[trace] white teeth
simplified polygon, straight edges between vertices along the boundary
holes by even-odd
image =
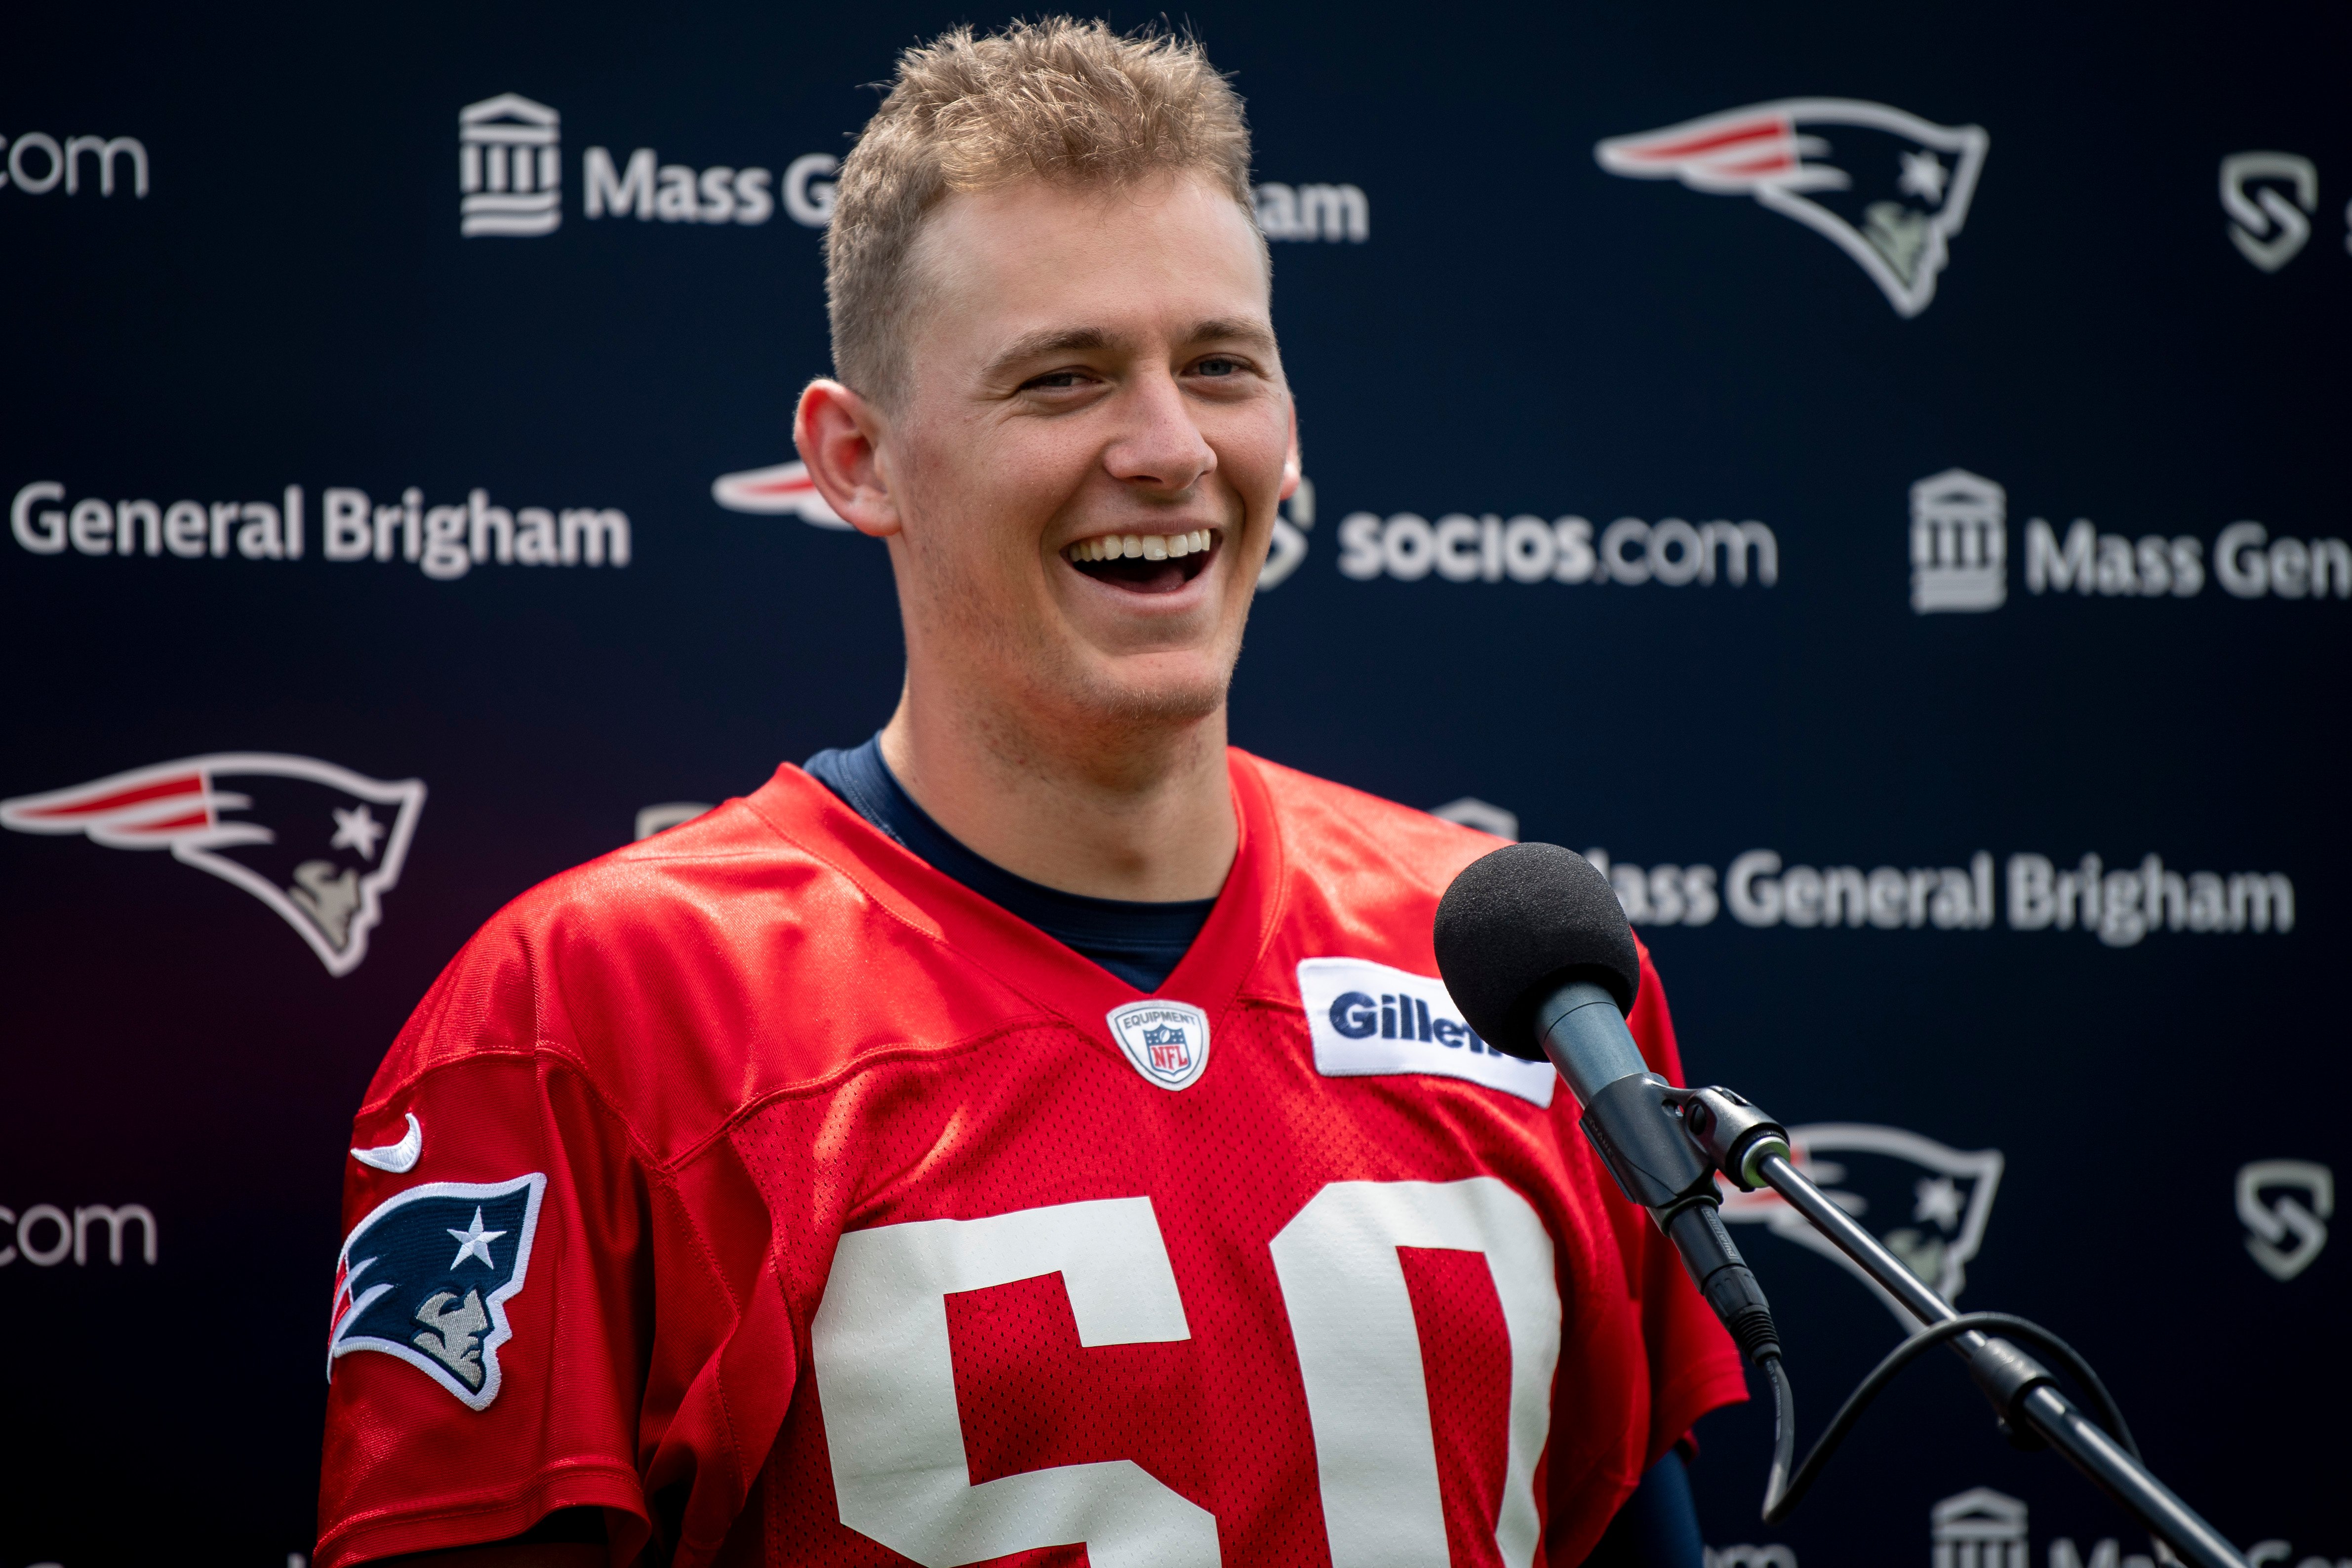
[[[1158,561],[1179,558],[1212,549],[1214,537],[1213,530],[1202,529],[1174,534],[1147,535],[1132,534],[1102,536],[1076,542],[1066,548],[1066,556],[1075,563],[1129,559]]]

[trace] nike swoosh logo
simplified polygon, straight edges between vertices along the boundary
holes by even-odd
[[[394,1173],[405,1173],[416,1165],[421,1156],[422,1147],[421,1127],[415,1113],[407,1113],[407,1132],[397,1142],[372,1148],[352,1148],[350,1152],[352,1158],[370,1167]]]

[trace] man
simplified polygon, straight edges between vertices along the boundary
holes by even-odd
[[[999,1559],[1128,1568],[1276,1563],[1578,1563],[1696,1415],[1743,1394],[1735,1353],[1644,1217],[1610,1187],[1548,1070],[1486,1051],[1433,977],[1430,917],[1450,878],[1492,840],[1227,749],[1224,695],[1278,501],[1298,480],[1295,416],[1276,347],[1239,102],[1193,45],[1058,20],[915,49],[843,169],[827,256],[837,379],[805,390],[794,433],[816,484],[839,514],[890,549],[908,650],[902,702],[873,742],[784,769],[751,797],[540,887],[499,915],[449,967],[392,1050],[359,1116],[331,1341],[320,1566],[491,1543],[442,1561],[957,1564]],[[1647,972],[1633,1027],[1657,1068],[1678,1070],[1661,991]]]

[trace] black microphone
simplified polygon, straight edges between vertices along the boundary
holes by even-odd
[[[1675,1106],[1682,1094],[1649,1070],[1625,1024],[1641,984],[1638,949],[1607,879],[1580,856],[1558,846],[1525,842],[1496,850],[1462,870],[1439,903],[1433,933],[1441,975],[1464,1017],[1490,1046],[1525,1060],[1551,1060],[1584,1109],[1581,1128],[1629,1200],[1644,1207],[1677,1248],[1695,1283],[1752,1363],[1781,1354],[1766,1299],[1721,1222],[1713,1165],[1694,1147]]]

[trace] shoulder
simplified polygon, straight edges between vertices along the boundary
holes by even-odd
[[[622,973],[735,945],[732,936],[778,921],[804,921],[812,898],[822,901],[829,885],[845,881],[821,856],[791,836],[797,823],[755,797],[730,800],[695,819],[569,869],[525,891],[491,918],[468,948],[495,963],[527,963],[541,982],[541,1006],[561,1005],[562,989],[606,973]]]
[[[744,1106],[776,1090],[822,1081],[866,1049],[904,1038],[910,1019],[952,1038],[956,1000],[986,984],[946,973],[955,965],[930,918],[873,872],[866,857],[893,848],[805,774],[788,767],[760,790],[678,826],[562,873],[523,893],[491,918],[445,970],[389,1053],[368,1096],[372,1105],[429,1073],[489,1058],[572,1073],[621,1115],[658,1159],[691,1145]],[[893,1008],[861,1003],[887,994]]]
[[[1436,973],[1430,929],[1438,901],[1461,868],[1506,842],[1490,835],[1438,819],[1427,813],[1235,751],[1234,765],[1261,784],[1283,877],[1283,916],[1274,954],[1286,969],[1301,958],[1342,955],[1371,959],[1428,975]]]
[[[1284,864],[1283,915],[1256,978],[1256,990],[1285,998],[1296,995],[1295,966],[1301,959],[1340,956],[1368,959],[1427,976],[1437,974],[1431,931],[1437,904],[1459,870],[1507,841],[1355,789],[1234,751],[1234,765],[1262,784]],[[1664,988],[1646,946],[1636,932],[1642,982],[1630,1026],[1651,1065],[1679,1083],[1682,1066]]]
[[[1504,840],[1360,790],[1238,752],[1235,758],[1262,782],[1283,834],[1282,851],[1292,870],[1317,874],[1334,869],[1358,869],[1375,873],[1400,889],[1440,896],[1464,866],[1503,845]]]
[[[1247,768],[1263,785],[1280,839],[1280,851],[1289,875],[1322,881],[1337,877],[1350,879],[1352,894],[1434,903],[1461,868],[1506,842],[1490,835],[1442,820],[1425,812],[1236,751],[1236,765]]]
[[[822,900],[828,885],[846,882],[824,857],[824,836],[781,775],[751,797],[732,799],[696,818],[560,873],[519,896],[487,923],[482,938],[511,940],[543,960],[563,962],[568,969],[625,966],[649,957],[693,952],[724,929],[766,919],[799,920],[811,898]]]

